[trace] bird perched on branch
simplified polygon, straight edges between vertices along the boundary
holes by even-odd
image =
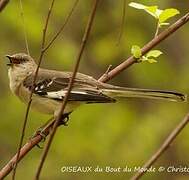
[[[33,87],[34,76],[37,68],[37,64],[35,62],[33,58],[26,54],[22,53],[11,55],[7,55],[10,61],[7,65],[9,65],[8,74],[10,81],[10,89],[19,99],[25,103],[28,103],[31,91],[33,91],[32,104],[32,108],[44,113],[53,115],[56,117],[60,110],[61,104],[67,92],[68,84],[72,76],[72,72],[68,72],[45,69],[39,68],[38,74],[34,85]],[[168,100],[173,101],[186,101],[186,95],[177,92],[156,90],[145,89],[131,88],[120,87],[104,83],[98,81],[92,77],[81,73],[77,73],[74,82],[71,93],[70,93],[66,107],[64,111],[65,114],[73,111],[77,107],[82,104],[97,103],[111,103],[116,102],[116,98],[120,97],[126,98],[133,97]]]

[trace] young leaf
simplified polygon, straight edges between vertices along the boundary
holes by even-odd
[[[156,12],[156,14],[158,18],[158,20],[160,15],[163,11],[164,10],[157,9]]]
[[[140,58],[142,54],[141,49],[139,46],[135,45],[133,45],[131,49],[131,51],[132,55],[136,58]]]
[[[137,9],[145,9],[147,7],[145,5],[138,3],[133,2],[129,3],[129,6]]]
[[[146,60],[150,63],[156,63],[158,61],[154,59],[148,59]]]
[[[151,57],[155,57],[155,58],[160,56],[162,53],[160,50],[152,50],[148,52],[146,56],[147,58]]]
[[[174,16],[180,13],[177,9],[171,8],[169,9],[167,9],[163,10],[163,11],[159,16],[159,20],[160,24],[164,23],[165,21]]]
[[[158,6],[146,6],[144,10],[151,15],[156,18],[158,18],[158,12],[157,14]]]
[[[129,6],[137,9],[144,10],[151,15],[156,18],[158,18],[158,14],[159,14],[157,10],[159,10],[157,8],[159,7],[155,6],[148,6],[138,3],[132,2],[128,4],[130,5]]]
[[[171,23],[161,23],[160,26],[170,25],[169,24]]]
[[[148,60],[149,59],[145,56],[143,56],[140,58],[140,62],[141,60],[143,62]]]
[[[163,10],[158,9],[158,6],[148,6],[138,3],[133,2],[129,3],[129,6],[134,7],[132,8],[140,9],[145,11],[154,17],[158,20],[158,26],[160,27],[164,25],[168,25],[169,24],[165,22],[165,21],[174,16],[180,13],[177,9],[173,8],[170,8]]]
[[[142,56],[139,60],[138,62],[145,62],[146,61],[150,63],[156,63],[157,61],[155,59],[149,58],[146,56]]]

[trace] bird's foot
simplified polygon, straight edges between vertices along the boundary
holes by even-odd
[[[41,143],[42,141],[42,143],[45,142],[46,138],[47,135],[43,132],[43,129],[45,128],[41,127],[39,128],[35,131],[35,132],[29,139],[31,142],[32,140],[32,139],[39,135],[42,137]],[[44,148],[38,144],[36,146],[41,149]]]
[[[53,120],[54,118],[53,117],[49,119],[45,124],[38,128],[35,132],[29,139],[30,141],[35,137],[39,135],[42,137],[42,142],[45,142],[47,134],[44,132],[44,129],[49,126],[54,122]],[[40,148],[42,148],[39,144],[35,145]]]
[[[71,112],[67,113],[64,113],[61,117],[61,121],[60,119],[59,125],[61,125],[68,126],[69,116],[71,113]]]

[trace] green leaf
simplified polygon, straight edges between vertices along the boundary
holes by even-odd
[[[143,62],[148,60],[149,59],[145,56],[142,56],[139,60]]]
[[[142,55],[141,48],[139,46],[135,45],[133,45],[131,49],[131,51],[132,55],[136,58],[140,58]]]
[[[147,7],[145,5],[138,3],[133,2],[129,3],[129,6],[137,9],[145,9]]]
[[[161,56],[159,55],[164,54],[159,50],[152,50],[148,52],[146,56],[147,58],[152,57],[156,57],[154,58]]]
[[[144,10],[151,15],[156,18],[158,18],[157,9],[158,11],[158,6],[146,6]]]
[[[169,23],[163,23],[159,24],[160,27],[163,26],[171,24]]]
[[[157,19],[158,19],[159,23],[159,27],[163,26],[164,25],[168,25],[167,23],[165,24],[165,21],[174,16],[180,13],[177,9],[173,8],[170,8],[163,10],[158,9],[158,6],[148,6],[138,3],[132,2],[128,4],[130,5],[129,6],[134,8],[143,10]]]
[[[159,16],[158,12],[159,12],[157,8],[159,7],[157,6],[148,6],[138,3],[132,2],[128,4],[130,5],[128,6],[138,9],[143,10],[150,14],[151,15],[156,18],[160,17]]]
[[[150,63],[157,63],[157,60],[153,59],[148,59],[146,60]]]
[[[157,9],[156,14],[158,18],[158,20],[160,15],[163,11],[163,10]]]
[[[180,13],[177,9],[171,8],[169,9],[167,9],[163,10],[163,11],[159,16],[159,20],[160,24],[164,23],[165,21],[174,16]]]
[[[150,63],[156,63],[158,61],[152,58],[148,58],[147,56],[142,56],[139,60],[138,62],[145,62],[146,61]]]

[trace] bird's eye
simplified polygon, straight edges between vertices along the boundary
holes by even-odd
[[[20,60],[19,59],[14,57],[14,58],[11,59],[11,61],[15,64],[20,64]]]

